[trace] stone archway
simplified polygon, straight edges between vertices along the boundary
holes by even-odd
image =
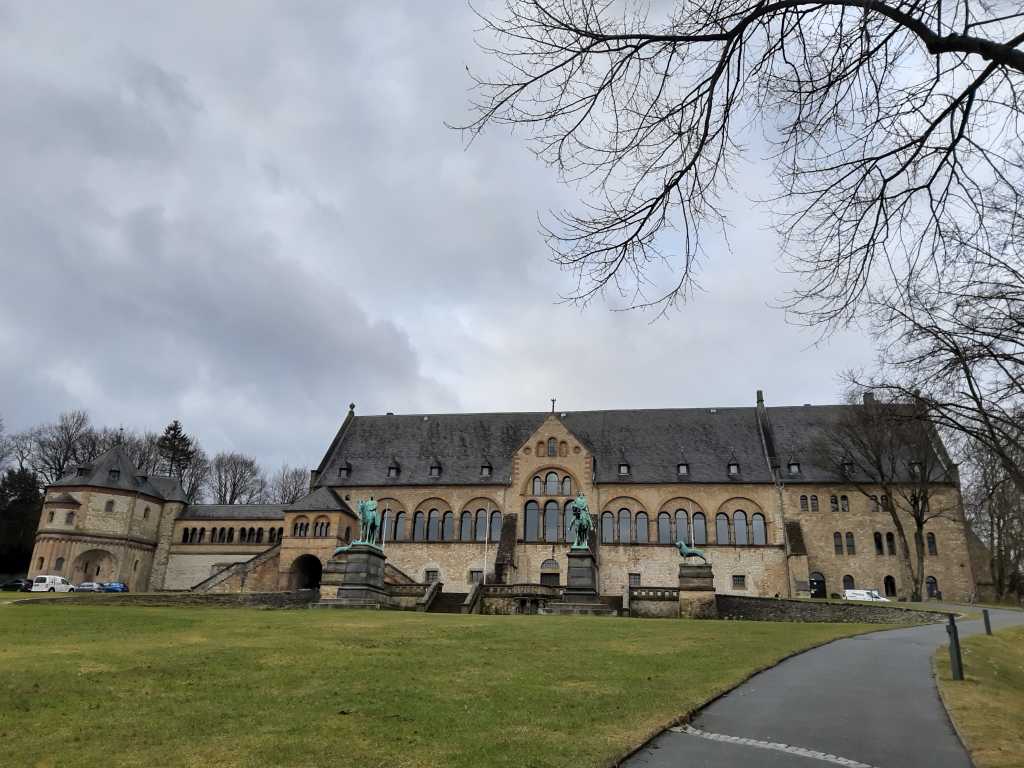
[[[319,589],[322,573],[322,564],[319,558],[310,554],[304,554],[296,558],[291,565],[291,586],[292,590],[309,589]]]
[[[88,581],[112,581],[118,579],[117,559],[106,550],[96,548],[88,550],[78,555],[74,561],[69,578],[75,584]]]

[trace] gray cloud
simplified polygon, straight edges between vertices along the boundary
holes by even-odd
[[[11,430],[84,406],[99,423],[158,428],[177,416],[213,450],[230,447],[254,453],[266,462],[316,463],[353,399],[361,412],[542,409],[552,395],[567,409],[750,403],[758,386],[776,403],[835,400],[837,370],[869,360],[869,343],[853,333],[812,348],[813,336],[786,325],[782,313],[766,305],[786,288],[763,217],[745,214],[731,235],[734,256],[716,239],[703,277],[708,289],[683,310],[653,324],[643,314],[610,312],[598,303],[584,311],[556,302],[572,281],[549,264],[537,230],[536,213],[569,204],[577,195],[532,158],[519,137],[490,133],[468,150],[443,123],[466,115],[466,65],[487,66],[471,42],[475,22],[465,5],[328,3],[159,4],[0,4],[0,162],[0,412]],[[750,168],[733,206],[741,211],[764,171]]]

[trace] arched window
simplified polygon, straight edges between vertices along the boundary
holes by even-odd
[[[449,542],[455,538],[454,523],[454,516],[451,511],[447,511],[443,514],[442,521],[442,532],[441,530],[442,539]]]
[[[150,511],[150,509],[148,506],[144,508],[143,517],[144,520],[148,520]]]
[[[239,539],[240,543],[246,543],[247,531],[244,527],[240,531]],[[316,527],[314,527],[314,532],[316,531]]]
[[[928,598],[937,598],[939,595],[939,591],[937,579],[933,576],[928,576],[926,579],[926,593]],[[58,561],[58,570],[61,568],[60,561]]]
[[[557,441],[554,437],[547,439],[547,454],[549,457],[553,457],[557,456]]]
[[[487,513],[485,509],[481,508],[476,511],[476,524],[475,529],[477,541],[482,542],[486,541],[487,535]]]
[[[66,512],[65,521],[65,525],[73,525],[75,517],[75,513],[72,511]]]
[[[64,568],[65,558],[61,557],[58,557],[55,563],[55,570],[60,571]]]
[[[928,532],[926,536],[928,554],[932,556],[937,556],[937,541],[934,532]]]
[[[875,551],[877,555],[884,555],[883,540],[881,532],[876,531],[873,535]]]
[[[716,544],[722,545],[726,545],[730,544],[729,518],[725,513],[718,513],[716,516]]]
[[[886,575],[883,582],[885,596],[890,597],[896,597],[896,583],[894,577],[890,575]]]
[[[539,523],[540,509],[539,504],[535,501],[531,500],[526,503],[524,513],[524,540],[530,542],[537,541],[539,536]]]
[[[823,598],[827,597],[827,586],[825,578],[820,572],[811,572],[809,576],[809,589],[811,598]]]
[[[832,513],[838,513],[839,509],[839,504],[837,495],[830,495],[830,508]]]
[[[205,538],[205,528],[200,528],[199,531],[198,543],[203,543]]]
[[[533,478],[532,488],[532,492],[534,496],[539,496],[543,495],[543,481],[538,475]]]
[[[843,541],[842,534],[838,531],[833,534],[834,542],[834,550],[835,554],[839,555],[843,555]]]
[[[749,537],[747,525],[747,518],[746,513],[742,510],[735,510],[733,517],[733,524],[734,528],[735,544],[739,546],[745,546],[749,544]]]
[[[427,537],[428,541],[440,541],[440,512],[436,509],[431,509],[428,514]]]
[[[284,532],[284,527],[282,526],[277,529],[277,538],[279,542],[283,538]]]
[[[896,552],[895,540],[893,532],[887,532],[885,535],[887,552],[891,556],[895,556]]]
[[[255,540],[258,544],[263,542],[264,529],[261,527],[256,530],[256,536]]]
[[[553,472],[548,472],[545,477],[545,487],[544,494],[550,496],[555,496],[559,494],[560,482],[557,473]]]
[[[570,542],[574,540],[574,534],[571,527],[573,516],[573,499],[565,502],[563,509],[563,514],[562,518],[563,522],[563,530],[564,540]]]
[[[48,522],[52,523],[54,520],[55,513],[52,509],[48,514]]]
[[[344,533],[344,541],[349,542],[351,539],[351,526],[346,526]]]
[[[572,489],[572,481],[571,477],[565,476],[562,480],[562,495],[567,496],[571,496],[573,492]]]
[[[407,535],[406,530],[406,513],[402,512],[398,512],[395,516],[392,534],[392,540],[397,541],[405,540]]]
[[[767,534],[765,517],[759,513],[754,513],[751,518],[752,540],[753,545],[759,546],[763,546],[767,545]]]
[[[500,511],[495,510],[491,512],[490,521],[490,540],[494,543],[499,542],[501,538],[502,516]]]
[[[810,495],[810,510],[813,514],[819,512],[819,503],[817,495]]]
[[[675,513],[675,541],[682,541],[688,544],[690,542],[687,510],[683,509],[678,509]]]
[[[559,516],[560,510],[560,505],[558,501],[550,500],[544,505],[544,540],[550,542],[558,541],[559,536],[560,522]]]
[[[631,542],[631,514],[628,509],[623,508],[618,511],[619,528],[618,535],[620,543],[626,544]]]
[[[270,544],[274,544],[276,541],[276,529],[270,527],[268,541]]]
[[[44,564],[44,559],[43,557],[39,557],[37,561],[37,569],[42,569]]]
[[[614,543],[615,524],[614,515],[610,512],[604,512],[601,517],[601,542],[609,544]]]
[[[844,575],[842,581],[844,590],[851,590],[855,589],[855,581],[852,575],[846,574],[848,575]]]
[[[190,532],[188,528],[182,530],[182,538],[181,543],[189,543]]]
[[[234,543],[234,528],[228,528],[227,543]],[[308,532],[304,530],[303,536]],[[306,525],[308,528],[308,522]]]
[[[844,513],[849,513],[849,498],[845,495],[840,495],[840,511]]]
[[[846,550],[848,555],[853,555],[856,553],[855,540],[854,534],[851,532],[847,532],[845,537],[846,541]]]
[[[426,522],[424,513],[421,511],[417,511],[414,516],[413,523],[413,540],[418,541],[422,541],[426,539]]]
[[[805,512],[809,511],[809,500],[807,495],[800,495],[800,511]]]
[[[694,546],[703,545],[707,545],[707,528],[705,515],[701,512],[695,512],[692,517],[692,524],[693,530],[692,537]]]
[[[473,538],[473,528],[472,513],[468,510],[463,512],[460,518],[460,539],[464,541],[471,541]]]
[[[114,509],[114,501],[109,499],[106,503],[104,508],[105,512],[112,512]]]
[[[635,541],[638,543],[649,543],[649,523],[647,514],[641,511],[636,514],[635,528],[636,534]]]
[[[657,518],[657,539],[659,544],[672,544],[671,519],[670,515],[666,512],[660,512]]]

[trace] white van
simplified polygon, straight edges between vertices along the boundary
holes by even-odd
[[[53,575],[39,575],[34,578],[31,589],[32,592],[74,592],[75,588],[68,580],[62,577]]]
[[[877,590],[867,590],[849,589],[844,591],[844,599],[848,600],[865,601],[874,601],[891,602],[885,597],[881,596]]]

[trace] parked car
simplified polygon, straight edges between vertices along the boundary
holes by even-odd
[[[103,592],[104,590],[102,583],[92,582],[83,582],[76,586],[76,591],[81,592]]]
[[[101,584],[103,592],[130,592],[126,583],[114,581],[116,582],[104,582]]]
[[[867,590],[849,589],[844,591],[844,599],[848,600],[865,601],[872,601],[891,602],[888,598],[881,596],[877,590]]]
[[[31,591],[32,581],[27,579],[22,579],[13,579],[0,585],[0,591],[11,592],[26,592]]]
[[[75,588],[68,580],[63,577],[52,575],[39,575],[34,578],[31,589],[32,592],[74,592]]]

